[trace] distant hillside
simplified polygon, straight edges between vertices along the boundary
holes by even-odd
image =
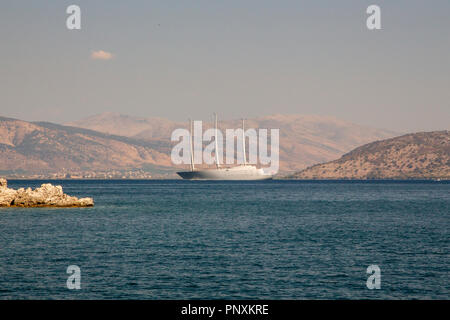
[[[8,118],[0,117],[0,173],[6,174],[19,173],[40,173],[63,172],[123,170],[142,168],[147,166],[160,167],[171,167],[169,153],[172,147],[164,141],[155,140],[151,141],[143,141],[125,137],[110,135],[90,130],[42,122],[29,122]]]
[[[104,133],[122,136],[142,138],[150,139],[159,138],[170,139],[170,135],[173,130],[182,126],[186,126],[186,123],[180,123],[161,118],[142,118],[110,112],[106,112],[104,113],[88,117],[68,123],[65,125],[89,129]]]
[[[392,137],[399,133],[357,125],[331,117],[312,115],[273,115],[252,119],[248,119],[246,123],[247,128],[280,128],[280,172],[294,172],[305,168],[310,165],[335,159],[356,147],[372,141]],[[133,117],[116,113],[105,113],[72,122],[67,124],[73,126],[90,129],[110,134],[123,135],[137,139],[148,141],[159,139],[168,143],[173,129],[181,127],[187,127],[186,122],[176,122],[160,118],[143,118]],[[219,118],[219,125],[221,129],[241,127],[240,120],[224,120]],[[205,129],[211,126],[211,117],[205,117],[204,122]]]
[[[386,140],[373,142],[359,147],[343,156],[337,160],[322,164],[314,165],[292,176],[298,179],[410,179],[414,178],[421,179],[430,179],[435,178],[450,179],[450,131],[436,131],[434,132],[424,132],[405,135]]]

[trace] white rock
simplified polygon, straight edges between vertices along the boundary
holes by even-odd
[[[21,188],[17,190],[7,188],[7,181],[4,179],[0,179],[0,206],[7,207],[13,206],[28,207],[44,206],[63,207],[82,207],[93,206],[94,202],[92,198],[83,198],[79,199],[75,197],[64,194],[61,186],[54,186],[51,184],[44,184],[34,190],[30,188],[25,189]]]

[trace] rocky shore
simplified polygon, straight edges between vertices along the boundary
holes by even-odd
[[[42,184],[40,187],[33,190],[30,188],[21,188],[17,190],[8,188],[6,179],[0,178],[0,207],[89,207],[94,205],[94,202],[92,198],[83,198],[79,199],[75,197],[64,194],[61,186],[54,186],[51,184]]]

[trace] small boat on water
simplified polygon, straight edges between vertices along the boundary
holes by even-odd
[[[187,171],[177,172],[178,175],[184,179],[191,180],[268,180],[273,178],[272,174],[265,173],[264,169],[255,167],[257,166],[247,164],[246,158],[245,141],[245,127],[244,118],[242,121],[242,137],[243,141],[242,145],[243,159],[243,164],[231,167],[222,167],[219,161],[218,153],[217,134],[217,115],[215,115],[215,162],[216,168],[200,169],[196,169],[194,164],[192,136],[193,130],[192,125],[192,121],[190,121],[190,148],[191,170]]]

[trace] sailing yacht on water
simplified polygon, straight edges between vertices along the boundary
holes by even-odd
[[[193,180],[265,180],[272,179],[273,176],[264,172],[263,168],[257,168],[256,166],[247,164],[246,157],[244,118],[242,121],[242,137],[243,141],[242,145],[243,157],[244,159],[243,164],[231,167],[222,167],[219,161],[217,137],[217,114],[215,114],[215,160],[216,168],[202,169],[196,169],[194,163],[193,150],[192,135],[193,129],[191,119],[190,122],[190,155],[191,165],[190,163],[191,171],[177,172],[178,175],[184,179]]]

